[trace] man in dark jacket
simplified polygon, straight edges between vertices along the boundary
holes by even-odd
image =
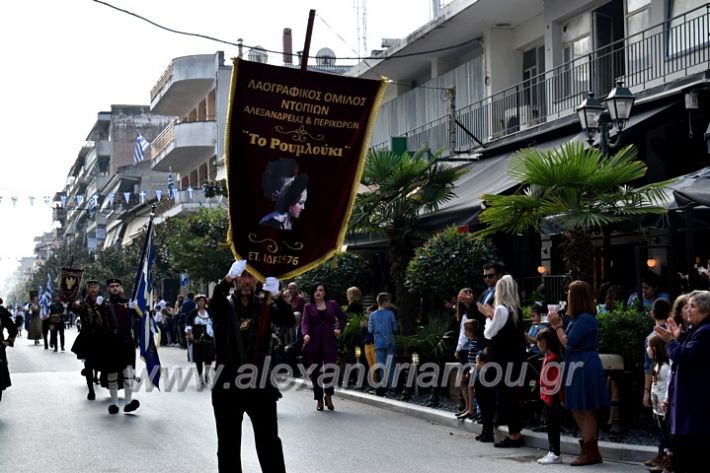
[[[212,400],[218,439],[218,466],[220,472],[241,472],[241,426],[244,413],[248,414],[254,429],[255,444],[262,471],[272,473],[285,472],[281,441],[278,436],[276,402],[282,396],[271,381],[271,359],[269,351],[271,346],[271,323],[283,327],[292,327],[295,323],[295,318],[289,304],[279,298],[278,280],[268,277],[264,288],[266,296],[262,299],[255,295],[255,280],[240,277],[246,266],[246,261],[236,261],[222,281],[215,287],[210,305],[214,321],[214,329],[217,375],[212,393]],[[235,281],[238,286],[233,294],[228,294]]]

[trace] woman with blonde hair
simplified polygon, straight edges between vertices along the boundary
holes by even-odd
[[[502,415],[509,431],[508,435],[501,441],[494,443],[495,448],[515,448],[523,446],[523,439],[521,435],[522,425],[522,407],[518,399],[521,372],[526,356],[526,344],[525,333],[521,316],[520,301],[517,283],[510,275],[504,275],[496,284],[494,304],[494,309],[489,305],[478,304],[478,308],[487,318],[484,333],[485,338],[490,340],[491,354],[491,362],[496,364],[501,371],[500,381],[496,388]]]

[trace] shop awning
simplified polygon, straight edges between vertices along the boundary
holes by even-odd
[[[131,242],[142,229],[148,225],[150,218],[146,216],[147,217],[137,217],[130,221],[126,223],[126,229],[122,241],[122,246],[129,245]]]
[[[508,175],[508,162],[520,150],[516,150],[483,159],[467,166],[466,173],[456,181],[454,189],[456,196],[451,200],[443,205],[436,211],[422,217],[422,221],[427,228],[437,229],[452,225],[460,226],[472,224],[481,209],[482,194],[502,194],[519,184]],[[546,151],[557,147],[564,143],[572,141],[585,142],[586,136],[582,133],[576,133],[531,146],[542,151]]]
[[[669,208],[680,208],[690,206],[694,207],[703,206],[710,208],[710,166],[677,178],[675,182],[669,186],[673,199],[669,201]]]

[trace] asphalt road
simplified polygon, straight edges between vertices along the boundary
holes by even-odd
[[[186,389],[178,389],[178,382],[169,390],[147,392],[144,387],[135,396],[143,405],[133,414],[108,415],[108,391],[98,387],[96,401],[86,401],[86,387],[79,373],[82,365],[69,350],[76,331],[67,330],[67,352],[54,353],[21,337],[8,353],[13,386],[5,391],[0,406],[0,472],[54,472],[58,473],[103,472],[216,472],[216,436],[208,388],[198,390],[193,379],[182,383]],[[335,399],[336,411],[316,412],[310,391],[287,390],[278,404],[280,433],[288,472],[395,472],[410,473],[441,471],[453,472],[473,469],[486,472],[577,471],[567,464],[572,458],[566,455],[564,465],[542,466],[533,461],[546,452],[528,448],[505,450],[476,442],[471,434],[356,402]],[[242,449],[244,472],[259,472],[250,423],[246,417]],[[162,366],[189,368],[184,349],[160,348]],[[638,472],[647,471],[635,464],[607,462],[600,465],[585,467],[583,471]],[[139,361],[139,373],[144,364]]]

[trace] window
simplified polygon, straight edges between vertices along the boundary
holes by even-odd
[[[586,12],[572,19],[563,26],[563,62],[566,64],[564,70],[566,78],[563,87],[563,93],[565,97],[577,95],[590,90],[589,77],[590,58],[589,56],[592,51],[591,22],[591,14]]]
[[[627,75],[631,76],[635,73],[643,70],[649,67],[648,46],[643,40],[645,39],[644,34],[639,34],[650,27],[650,10],[651,0],[627,0],[626,31],[627,38],[626,45],[628,53],[627,56]]]
[[[671,20],[668,32],[668,55],[671,56],[688,52],[706,43],[707,43],[708,31],[706,19],[708,12],[708,8],[700,8],[707,3],[707,0],[671,0],[670,16]]]
[[[542,108],[544,107],[544,77],[537,77],[545,72],[545,53],[544,46],[538,46],[523,52],[523,75],[524,87],[522,95],[522,101],[524,105],[529,106],[527,112],[523,112],[524,117],[520,117],[522,122],[530,122],[539,119],[541,115],[544,115]]]

